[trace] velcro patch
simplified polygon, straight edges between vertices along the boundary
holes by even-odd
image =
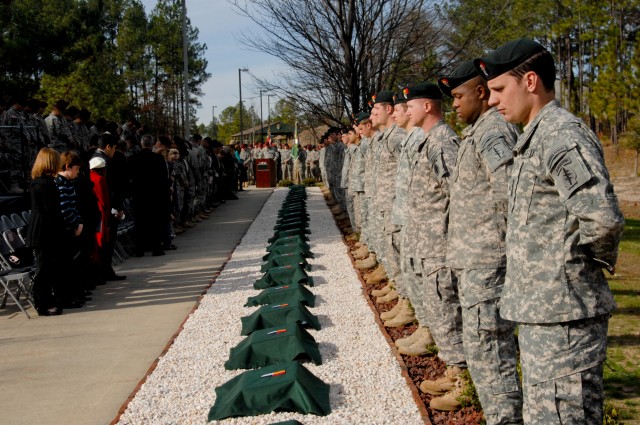
[[[443,153],[439,148],[430,154],[429,160],[432,166],[434,174],[435,174],[438,180],[442,180],[442,178],[449,175],[449,172],[444,162],[444,158]]]
[[[585,164],[576,146],[561,146],[552,152],[547,161],[547,166],[555,183],[557,189],[562,199],[565,201],[579,188],[589,181],[593,177]]]
[[[504,137],[498,136],[499,137],[490,138],[482,142],[480,147],[481,153],[485,159],[491,171],[494,172],[501,166],[509,162],[513,159],[513,154]]]

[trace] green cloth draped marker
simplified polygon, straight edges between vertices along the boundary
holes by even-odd
[[[257,296],[249,297],[245,305],[247,307],[271,304],[278,304],[287,303],[291,304],[299,302],[310,307],[315,307],[315,295],[310,292],[303,284],[291,284],[268,288],[264,290],[259,294]]]
[[[285,411],[324,416],[331,413],[329,398],[329,386],[314,375],[298,362],[292,362],[265,367],[261,369],[247,371],[232,379],[216,389],[216,400],[208,415],[208,421],[219,420],[232,417],[249,416],[269,413],[275,411]]]
[[[290,304],[286,303],[278,304],[271,304],[263,306],[250,315],[241,318],[242,326],[241,335],[248,335],[257,330],[280,326],[293,322],[298,322],[307,327],[311,327],[320,331],[320,324],[317,318],[302,304],[299,302]]]

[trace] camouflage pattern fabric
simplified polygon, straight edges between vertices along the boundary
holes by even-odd
[[[391,211],[391,220],[394,225],[403,226],[406,222],[407,196],[411,170],[409,158],[410,152],[414,153],[419,142],[423,140],[424,133],[421,128],[413,128],[405,137],[401,143],[401,149],[400,156],[398,160],[398,165],[395,186],[395,196],[393,205]]]
[[[519,340],[520,344],[524,402],[523,411],[524,422],[528,424],[603,424],[603,364],[606,353],[609,314],[592,318],[554,324],[519,324]]]
[[[454,270],[459,279],[459,295],[462,311],[464,352],[472,378],[477,390],[486,421],[488,425],[522,423],[522,398],[516,366],[517,352],[516,354],[515,323],[500,318],[498,306],[499,298],[485,299],[476,295],[483,292],[476,290],[483,287],[493,288],[502,286],[506,272],[505,268],[469,269]],[[464,291],[468,288],[474,288],[470,295]]]
[[[428,316],[432,321],[427,323],[431,331],[435,342],[439,350],[438,356],[449,366],[455,366],[466,368],[466,361],[463,344],[462,325],[462,312],[458,295],[458,278],[450,268],[443,267],[434,271],[429,261],[422,259],[422,283],[424,287],[424,299],[425,309],[429,311]]]
[[[65,119],[61,116],[57,116],[52,113],[44,119],[47,127],[51,142],[50,147],[61,153],[72,148],[72,136]]]
[[[440,120],[435,126],[425,133],[423,140],[418,145],[417,150],[411,164],[412,171],[408,191],[407,227],[403,243],[407,252],[402,254],[412,261],[416,270],[420,264],[424,296],[425,309],[430,310],[435,322],[427,323],[440,350],[440,357],[449,365],[465,366],[465,360],[462,343],[462,323],[460,302],[458,298],[457,277],[445,265],[449,199],[449,179],[454,168],[459,141],[457,136],[450,127]]]
[[[508,196],[507,187],[513,161],[512,149],[518,136],[517,127],[506,122],[496,109],[492,108],[480,116],[474,125],[467,127],[463,132],[463,137],[456,161],[456,167],[451,179],[450,210],[447,253],[447,265],[453,268],[493,268],[506,266],[505,237]]]
[[[560,107],[556,101],[552,101],[543,108],[520,136],[514,150],[514,168],[509,189],[509,209],[506,239],[507,247],[507,273],[501,301],[501,316],[512,321],[531,323],[557,323],[597,316],[611,312],[616,307],[602,270],[602,266],[614,270],[624,223],[604,162],[602,147],[597,138],[582,121]]]

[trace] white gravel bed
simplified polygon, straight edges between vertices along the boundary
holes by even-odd
[[[310,245],[315,258],[309,260],[315,285],[309,288],[316,296],[316,307],[309,310],[319,318],[322,327],[321,331],[309,330],[319,344],[323,364],[318,366],[309,362],[304,364],[313,374],[330,386],[331,414],[325,417],[292,413],[281,413],[229,419],[214,423],[229,424],[265,424],[294,419],[306,424],[423,424],[421,416],[398,364],[376,323],[362,292],[362,288],[335,223],[318,188],[308,189],[307,209],[310,215]],[[229,356],[229,351],[245,338],[241,336],[241,317],[251,314],[257,307],[244,307],[247,298],[260,293],[251,286],[261,275],[260,268],[268,238],[272,236],[277,214],[288,191],[280,188],[270,197],[222,272],[202,300],[200,305],[186,322],[182,331],[133,399],[118,424],[181,424],[206,424],[208,412],[215,402],[215,388],[243,372],[239,370],[226,371],[223,365]]]

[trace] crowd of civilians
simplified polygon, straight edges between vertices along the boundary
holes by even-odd
[[[64,308],[80,308],[90,297],[92,290],[108,281],[127,279],[113,270],[112,264],[118,231],[124,224],[133,223],[132,237],[135,257],[150,253],[155,256],[165,255],[165,251],[177,249],[173,242],[173,238],[207,217],[216,206],[229,200],[238,199],[235,192],[242,189],[242,177],[247,178],[243,163],[233,148],[206,137],[195,135],[187,141],[177,136],[152,136],[133,118],[121,125],[100,120],[95,123],[71,120],[61,121],[67,129],[60,130],[57,125],[44,127],[34,132],[25,112],[12,107],[4,114],[3,124],[15,124],[17,116],[25,119],[19,140],[20,163],[31,168],[30,179],[19,171],[12,173],[12,178],[20,177],[19,184],[11,186],[15,194],[24,189],[30,190],[31,212],[25,233],[26,245],[33,249],[36,268],[33,287],[34,302],[39,316],[61,315]],[[11,146],[15,126],[5,125],[0,138],[4,149]],[[60,101],[55,104],[64,117],[66,102]],[[67,133],[63,138],[52,132]],[[14,147],[9,154],[18,152]],[[12,117],[7,121],[7,112]]]

